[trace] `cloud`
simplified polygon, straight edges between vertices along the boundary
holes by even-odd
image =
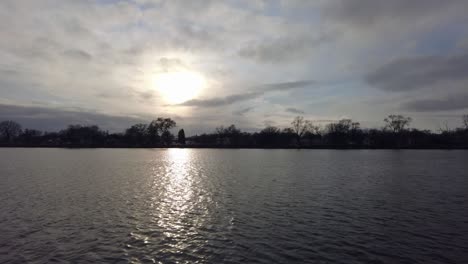
[[[468,66],[468,53],[447,56],[423,56],[408,58],[402,58],[386,64],[377,69],[366,76],[366,81],[371,85],[382,90],[389,91],[406,91],[420,89],[444,82],[449,82],[462,81],[468,84],[468,76],[467,72]]]
[[[426,99],[414,100],[403,104],[403,108],[411,111],[418,112],[425,112],[444,111],[468,109],[468,94],[457,94],[459,95],[454,95],[443,97],[444,98]]]
[[[240,116],[242,116],[247,113],[254,109],[254,107],[248,107],[241,109],[237,111],[234,111],[233,114]]]
[[[314,84],[315,82],[311,80],[300,80],[302,81],[287,82],[268,84],[266,84],[259,87],[262,88],[266,91],[276,91],[289,90],[299,88],[303,88],[310,85]]]
[[[304,114],[305,112],[296,108],[294,108],[290,107],[292,108],[288,108],[287,107],[286,112],[297,114]]]
[[[451,8],[459,8],[468,7],[467,1],[463,0],[449,0],[445,1],[433,0],[393,0],[389,1],[385,0],[341,0],[337,1],[330,1],[324,8],[324,13],[334,19],[360,26],[361,27],[368,27],[380,22],[391,20],[398,21],[413,21],[418,18],[426,16],[431,17],[435,14],[440,13]]]
[[[167,72],[175,70],[184,69],[186,68],[186,66],[181,59],[177,58],[168,58],[164,57],[159,59],[159,65],[161,69],[163,72]]]
[[[265,93],[263,92],[248,92],[250,93],[232,95],[224,97],[215,98],[209,99],[193,99],[180,104],[179,105],[184,106],[188,106],[209,107],[214,107],[228,105],[243,101],[254,99],[258,97],[263,94]]]
[[[0,104],[0,121],[7,120],[12,120],[18,122],[25,128],[31,128],[49,131],[57,131],[71,124],[75,124],[98,125],[102,128],[107,130],[119,132],[133,124],[148,121],[141,117],[109,115],[85,110],[77,108],[71,109],[51,108],[39,106],[24,106],[16,105]]]
[[[208,99],[193,99],[180,104],[180,106],[186,106],[209,107],[215,107],[229,105],[239,102],[250,100],[257,98],[267,93],[277,91],[283,91],[305,87],[314,83],[313,81],[307,80],[302,80],[304,81],[289,82],[270,84],[264,85],[257,87],[260,91],[247,92],[247,93],[231,95],[225,97],[221,97]]]
[[[302,59],[308,56],[314,48],[322,44],[333,40],[334,36],[330,34],[323,34],[315,38],[311,38],[304,35],[297,37],[285,37],[274,40],[263,40],[259,42],[248,44],[239,50],[238,55],[242,57],[251,59],[265,63],[282,63]]]

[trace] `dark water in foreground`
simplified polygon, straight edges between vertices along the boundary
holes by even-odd
[[[296,150],[213,150],[207,149],[123,150],[0,149],[0,263],[96,263],[294,263],[468,263],[468,151],[460,151]]]

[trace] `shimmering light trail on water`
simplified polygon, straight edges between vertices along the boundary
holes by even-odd
[[[48,149],[0,149],[0,263],[92,263],[99,262],[122,263],[416,263],[468,263],[468,151],[287,150],[143,149],[106,149],[84,150]]]

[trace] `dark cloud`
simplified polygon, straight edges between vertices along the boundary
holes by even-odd
[[[388,19],[401,20],[409,20],[413,21],[418,18],[426,16],[430,16],[436,13],[440,13],[445,10],[452,7],[464,8],[468,8],[468,2],[464,0],[449,0],[445,1],[435,0],[390,0],[341,0],[332,2],[325,8],[325,14],[332,17],[334,19],[364,27],[370,26],[382,20]]]
[[[448,96],[443,98],[425,99],[411,101],[404,104],[403,105],[404,108],[411,111],[420,112],[446,111],[455,110],[468,109],[468,94],[460,94],[456,95]]]
[[[119,132],[133,124],[147,121],[142,118],[125,116],[110,115],[87,111],[79,108],[69,109],[50,108],[35,106],[24,106],[0,104],[0,121],[7,120],[13,120],[19,123],[24,127],[50,131],[56,131],[62,129],[71,124],[76,124],[99,125],[101,128]]]
[[[468,82],[468,53],[449,56],[422,56],[410,58],[402,58],[386,64],[372,72],[366,76],[366,81],[371,85],[380,89],[388,91],[405,91],[419,89],[443,82],[448,81],[448,82],[461,81]]]
[[[292,108],[288,108],[287,107],[286,112],[297,114],[304,114],[305,112],[301,110],[294,108],[290,107]]]
[[[240,94],[227,96],[225,97],[208,99],[202,100],[204,99],[193,99],[178,105],[187,106],[211,107],[213,107],[228,105],[233,104],[237,102],[249,100],[254,99],[258,97],[263,94],[265,93],[263,92],[249,92],[251,93]]]
[[[304,80],[300,81],[288,82],[278,83],[268,84],[260,86],[260,88],[262,88],[266,91],[275,91],[288,90],[293,89],[306,87],[306,86],[314,84],[316,82],[309,80]]]
[[[242,116],[247,113],[254,109],[254,107],[248,107],[241,109],[237,111],[234,111],[233,114],[240,116]]]
[[[216,98],[206,99],[196,99],[190,100],[178,105],[185,106],[211,107],[216,107],[221,106],[230,105],[238,102],[250,100],[257,98],[267,93],[277,91],[283,91],[300,88],[313,84],[315,82],[308,80],[303,81],[279,83],[263,85],[259,87],[257,87],[258,91],[248,92],[243,94],[239,94]]]

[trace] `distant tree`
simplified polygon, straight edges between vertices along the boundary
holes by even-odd
[[[412,117],[406,117],[402,115],[389,115],[388,117],[384,119],[385,124],[386,122],[385,128],[390,130],[395,133],[399,133],[405,130],[409,126],[412,121]]]
[[[180,129],[178,133],[178,143],[184,145],[185,145],[186,141],[184,129]]]
[[[13,121],[7,120],[9,121],[4,121],[0,123],[0,139],[2,139],[7,142],[10,142],[21,134],[21,125]]]
[[[159,124],[160,128],[162,132],[168,131],[173,128],[176,127],[176,122],[170,118],[158,118],[157,121]]]
[[[19,140],[24,143],[28,144],[37,143],[40,141],[42,135],[42,131],[37,130],[33,129],[25,129],[19,137]]]
[[[222,126],[216,128],[216,132],[218,135],[225,136],[231,136],[236,135],[241,133],[240,129],[236,128],[237,127],[233,124],[231,124],[231,125],[225,128],[226,127]]]
[[[468,114],[464,115],[463,114],[462,120],[463,118],[463,124],[466,130],[467,128],[468,130]]]
[[[293,132],[295,133],[297,142],[300,146],[302,136],[307,132],[311,130],[312,126],[312,124],[309,120],[305,120],[304,117],[300,116],[298,116],[294,118],[294,119],[291,123]]]
[[[160,127],[160,123],[155,120],[151,122],[150,123],[147,128],[147,133],[150,141],[152,145],[159,143],[160,139],[160,133],[161,129]]]
[[[344,134],[348,133],[351,129],[353,124],[351,119],[341,119],[336,123],[332,123],[328,124],[327,129],[328,129],[328,133],[340,134]]]
[[[271,146],[276,145],[280,143],[279,141],[281,133],[280,129],[276,127],[272,126],[268,126],[260,131],[257,135],[257,139],[259,144],[265,146]]]
[[[125,138],[130,142],[128,143],[137,144],[145,144],[145,140],[147,137],[147,125],[145,124],[136,124],[125,130]]]
[[[348,144],[350,140],[350,131],[351,131],[353,127],[353,123],[351,119],[342,119],[337,122],[331,123],[327,125],[327,138],[330,143],[335,144],[341,145]],[[355,124],[355,126],[360,126],[356,124]]]
[[[62,141],[67,143],[74,144],[86,145],[93,144],[102,144],[106,134],[106,132],[100,130],[98,126],[95,125],[91,126],[74,125],[70,125],[67,129],[63,130],[60,132],[62,139]]]
[[[239,142],[242,135],[242,134],[241,130],[237,128],[234,124],[231,124],[231,125],[227,127],[222,126],[215,128],[215,132],[217,136],[217,144],[228,145],[237,145]]]
[[[167,131],[163,131],[161,135],[162,142],[167,145],[169,145],[173,142],[174,138],[174,137],[170,132],[169,130],[165,130]]]
[[[278,134],[280,133],[280,129],[276,127],[272,126],[269,126],[267,127],[263,129],[262,129],[260,133],[267,134]]]
[[[161,134],[162,143],[169,144],[173,141],[172,140],[173,137],[169,130],[175,127],[176,127],[176,122],[170,118],[163,118],[159,117],[155,120],[154,120],[149,124],[148,129],[148,133],[150,140],[152,144],[159,142],[159,138]]]
[[[294,143],[294,140],[297,144],[297,136],[294,130],[293,129],[288,127],[289,128],[284,128],[281,132],[280,136],[281,144],[285,146],[289,146]]]
[[[176,127],[176,122],[170,118],[158,118],[156,121],[159,125],[161,133],[162,141],[167,145],[171,144],[173,140],[174,136],[170,133],[170,129]]]
[[[443,125],[439,125],[438,131],[441,133],[447,133],[451,132],[451,130],[448,124],[448,121],[445,120],[443,123]]]
[[[323,132],[321,127],[317,125],[312,125],[310,128],[310,132],[315,135],[318,136],[322,136],[322,134]]]

